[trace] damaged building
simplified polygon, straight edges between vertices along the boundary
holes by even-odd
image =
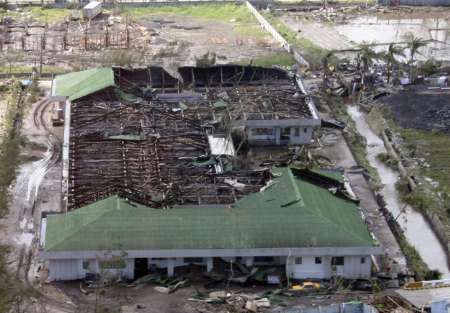
[[[306,93],[298,77],[278,69],[247,66],[224,65],[207,67],[182,67],[172,74],[159,67],[134,69],[114,68],[95,69],[58,76],[53,83],[53,95],[67,98],[64,110],[63,177],[63,205],[65,213],[44,215],[41,227],[41,257],[49,262],[50,280],[82,279],[87,273],[102,273],[106,268],[108,273],[131,279],[144,275],[153,268],[166,268],[170,277],[179,267],[193,263],[204,266],[210,272],[218,260],[239,262],[249,267],[264,264],[284,265],[287,275],[294,278],[327,278],[334,276],[353,278],[367,278],[371,275],[372,256],[380,254],[381,250],[367,229],[357,204],[346,188],[341,174],[334,172],[263,166],[250,152],[252,148],[293,146],[312,142],[313,128],[321,124],[313,103]]]

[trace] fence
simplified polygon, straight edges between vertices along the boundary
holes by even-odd
[[[308,67],[309,65],[307,61],[302,57],[300,53],[295,50],[287,41],[257,10],[249,1],[246,1],[246,6],[252,13],[261,25],[263,29],[270,33],[274,39],[280,43],[282,47],[286,49],[290,53],[291,53],[296,61],[301,65]]]

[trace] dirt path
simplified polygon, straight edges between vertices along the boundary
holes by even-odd
[[[3,243],[9,245],[12,251],[8,257],[11,271],[16,274],[17,279],[24,281],[26,285],[33,287],[42,292],[41,280],[46,278],[42,270],[43,266],[39,262],[37,254],[41,213],[45,211],[59,211],[61,200],[61,167],[60,163],[62,127],[53,128],[51,122],[51,112],[53,104],[45,97],[30,106],[24,114],[21,131],[21,135],[26,138],[29,143],[22,151],[22,158],[27,159],[32,159],[32,161],[26,161],[19,167],[16,179],[11,188],[12,194],[9,213],[2,221],[2,226],[0,230],[0,237]],[[26,307],[25,312],[72,312],[61,310],[61,306],[55,311],[48,310],[40,300],[22,304]],[[66,306],[68,299],[60,301],[54,300],[55,303],[61,303]],[[46,94],[50,93],[50,88],[45,88]],[[41,301],[46,301],[47,295]]]

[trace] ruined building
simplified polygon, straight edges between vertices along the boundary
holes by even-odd
[[[57,76],[53,86],[53,95],[67,98],[64,110],[63,179],[63,209],[68,213],[44,215],[42,220],[41,257],[49,262],[50,280],[80,279],[88,273],[100,273],[106,269],[109,274],[131,279],[144,275],[153,267],[166,268],[168,275],[173,275],[177,267],[193,263],[205,266],[206,271],[212,270],[216,260],[235,261],[250,266],[261,264],[284,264],[287,275],[296,278],[328,278],[335,275],[353,278],[370,277],[372,257],[382,251],[366,228],[356,201],[350,197],[340,173],[328,171],[296,169],[261,161],[266,155],[269,160],[274,151],[312,142],[313,128],[320,124],[314,105],[297,77],[279,69],[225,65],[201,68],[183,67],[170,74],[162,68],[153,67],[130,70],[121,68],[103,68]]]

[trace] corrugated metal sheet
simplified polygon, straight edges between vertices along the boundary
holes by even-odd
[[[313,245],[317,247],[373,247],[374,243],[361,217],[356,204],[333,194],[329,190],[295,176],[289,168],[276,168],[275,173],[274,184],[263,192],[254,193],[241,199],[232,207],[195,207],[166,210],[154,209],[116,197],[105,199],[66,214],[48,215],[45,251],[80,251],[120,249],[131,250],[166,249],[242,249],[265,248],[302,247]]]
[[[72,101],[93,93],[115,84],[113,70],[110,68],[96,68],[93,69],[56,76],[54,83],[54,87],[53,96],[66,96]]]

